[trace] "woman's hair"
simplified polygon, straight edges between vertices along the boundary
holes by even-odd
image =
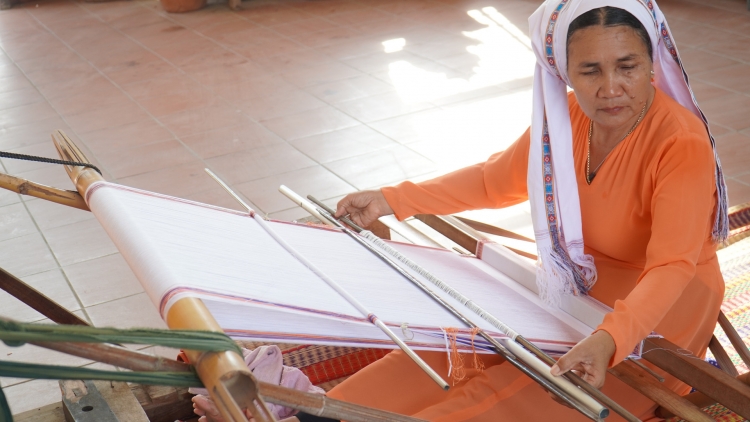
[[[566,51],[569,46],[572,35],[578,30],[597,25],[608,27],[619,26],[626,26],[631,27],[646,45],[649,57],[653,62],[653,50],[650,37],[642,23],[634,16],[626,10],[614,7],[607,6],[594,9],[580,15],[572,21],[568,29],[566,44]]]

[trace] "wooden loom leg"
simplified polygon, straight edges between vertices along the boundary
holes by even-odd
[[[246,366],[243,358],[234,352],[208,352],[204,353],[187,351],[188,356],[225,420],[235,422],[247,422],[241,407],[250,409],[256,420],[263,421],[270,419],[265,415],[269,412],[261,400],[253,400],[258,397],[257,382]],[[203,303],[199,299],[186,298],[176,301],[167,316],[167,325],[172,329],[185,329],[222,331]],[[95,170],[86,167],[65,165],[65,169],[81,195],[85,197],[87,189],[94,183],[105,180]],[[61,158],[65,160],[89,163],[88,159],[63,131],[58,130],[52,133],[52,139]]]
[[[719,324],[727,336],[730,342],[737,352],[744,363],[750,368],[750,350],[729,320],[723,312],[720,312],[718,319]]]
[[[54,322],[59,324],[80,325],[89,325],[88,323],[69,311],[40,292],[1,268],[0,269],[0,289],[2,289]]]
[[[700,358],[690,355],[667,340],[662,338],[647,338],[644,342],[643,358],[656,365],[667,372],[722,404],[731,410],[746,418],[750,418],[750,386],[707,363]]]
[[[712,422],[713,420],[697,406],[670,390],[666,388],[651,375],[640,369],[630,362],[624,361],[608,371],[637,391],[655,402],[675,415],[692,422]]]
[[[721,345],[716,336],[712,335],[712,337],[709,343],[709,348],[713,354],[721,370],[722,370],[731,376],[737,377],[739,374],[736,368],[727,353]]]

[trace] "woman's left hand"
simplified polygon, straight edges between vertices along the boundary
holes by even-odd
[[[559,376],[569,371],[572,371],[581,377],[595,388],[600,389],[604,384],[606,374],[609,363],[616,350],[615,342],[608,332],[600,330],[580,342],[567,353],[559,359],[557,363],[551,367],[551,374],[555,376]]]

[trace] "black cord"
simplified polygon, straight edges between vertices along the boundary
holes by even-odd
[[[34,156],[0,151],[0,157],[14,159],[47,163],[56,164],[66,165],[79,166],[90,168],[102,175],[102,172],[95,165],[87,163],[78,162],[63,160],[54,159],[43,157]]]
[[[296,416],[300,422],[342,422],[335,419],[326,418],[318,416],[308,414],[303,412],[300,412],[294,416]]]

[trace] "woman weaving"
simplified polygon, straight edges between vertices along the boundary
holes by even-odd
[[[703,356],[714,328],[725,288],[714,250],[725,235],[726,201],[723,179],[708,130],[685,79],[668,27],[656,4],[650,1],[548,0],[530,18],[532,41],[537,58],[532,125],[512,146],[484,162],[417,185],[408,181],[396,186],[351,194],[339,202],[337,215],[347,215],[364,227],[379,217],[393,213],[401,220],[418,213],[450,214],[469,209],[498,208],[530,200],[540,258],[537,281],[545,299],[553,303],[560,294],[588,294],[614,309],[594,332],[558,361],[553,374],[573,370],[642,419],[653,420],[654,403],[605,373],[608,368],[624,360],[641,340],[654,331],[698,356]],[[434,421],[477,421],[586,420],[581,414],[554,403],[539,386],[496,356],[484,356],[485,371],[472,374],[446,394],[438,389],[398,350],[367,367],[328,393],[332,397]],[[447,373],[444,353],[421,353],[428,364]],[[680,394],[687,393],[685,385],[667,375],[667,386]],[[566,83],[574,92],[566,94]]]

